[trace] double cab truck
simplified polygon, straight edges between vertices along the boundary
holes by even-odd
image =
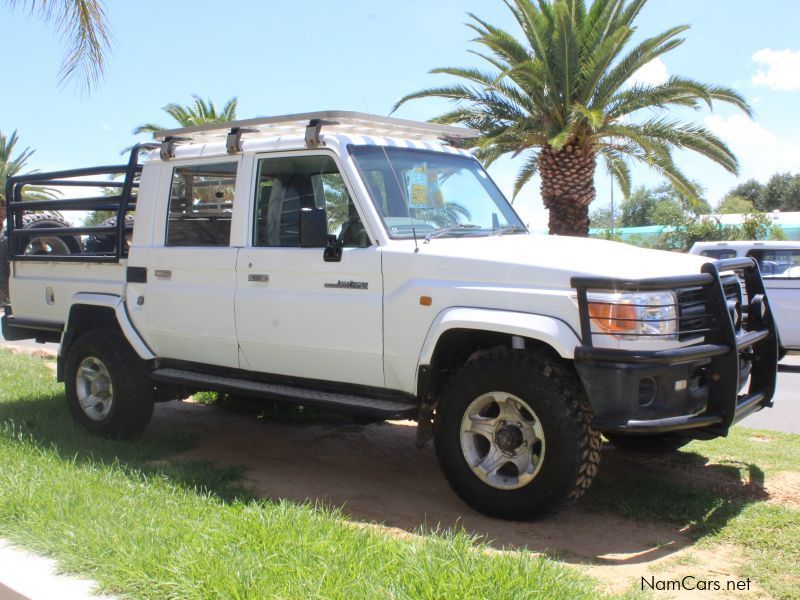
[[[735,422],[773,402],[779,344],[757,261],[744,257],[722,260],[641,249],[608,241],[532,234],[475,157],[465,150],[474,130],[343,111],[331,111],[257,119],[159,132],[153,141],[135,146],[126,165],[27,175],[8,180],[7,250],[10,262],[10,301],[2,321],[5,338],[59,342],[57,378],[65,383],[67,404],[74,418],[92,432],[108,436],[134,437],[148,425],[155,402],[181,398],[202,389],[350,412],[367,419],[416,419],[418,446],[434,439],[438,459],[449,483],[466,503],[485,514],[512,519],[534,518],[582,496],[598,470],[602,434],[618,446],[673,450],[689,440],[724,436]],[[25,217],[47,211],[114,211],[111,221],[97,226],[25,228]],[[82,199],[24,200],[25,186],[68,184],[98,187],[97,196]],[[35,239],[72,239],[70,244],[38,245]]]

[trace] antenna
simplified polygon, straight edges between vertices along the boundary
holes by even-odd
[[[393,176],[400,191],[403,196],[404,202],[408,212],[415,248],[414,252],[419,253],[419,246],[413,217],[409,200],[405,193],[405,189],[403,185],[401,185],[398,175],[388,156],[388,154],[384,145],[379,145],[392,172]],[[365,98],[362,96],[362,101],[368,113],[371,113]],[[376,137],[378,137],[377,131],[373,130]]]

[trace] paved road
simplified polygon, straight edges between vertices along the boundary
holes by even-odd
[[[778,383],[773,408],[765,409],[746,418],[740,422],[739,426],[761,429],[774,430],[800,434],[800,357],[791,356],[784,359],[779,367]]]
[[[742,426],[759,429],[767,429],[800,434],[800,356],[786,357],[782,363],[780,369],[776,394],[773,408],[763,410],[746,418],[737,426]],[[57,352],[58,348],[56,343],[38,344],[32,340],[27,340],[7,343],[0,332],[0,346],[7,345],[19,345],[34,348],[46,348]]]

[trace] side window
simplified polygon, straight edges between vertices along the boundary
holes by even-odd
[[[748,256],[756,258],[759,264],[762,275],[766,278],[783,278],[800,279],[800,250],[796,249],[766,249],[762,250],[756,250],[748,252]]]
[[[736,251],[729,249],[713,249],[711,250],[705,250],[700,253],[703,257],[704,256],[716,259],[721,259],[736,258]]]
[[[346,247],[366,247],[371,244],[346,187],[344,180],[332,157],[316,155],[299,157],[267,158],[259,160],[256,194],[253,245],[265,247],[300,247],[300,214],[302,210],[324,210],[329,234],[334,235]]]
[[[230,240],[231,220],[237,168],[237,162],[225,162],[225,163],[175,167],[173,170],[165,245],[170,246],[229,246]]]

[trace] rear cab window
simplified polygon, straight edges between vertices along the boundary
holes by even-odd
[[[219,163],[208,163],[197,165],[175,166],[172,172],[165,242],[165,246],[230,246],[231,223],[238,162],[230,161]]]

